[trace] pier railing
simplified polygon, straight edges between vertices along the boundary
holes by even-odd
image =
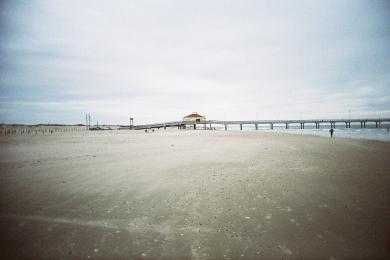
[[[133,129],[137,130],[148,129],[174,127],[178,127],[180,130],[189,126],[195,129],[200,125],[200,127],[204,127],[205,130],[208,124],[210,129],[214,125],[224,125],[226,131],[229,125],[239,125],[241,130],[243,125],[254,125],[257,130],[259,125],[269,125],[271,130],[276,125],[283,124],[287,130],[291,124],[299,124],[301,129],[305,129],[305,124],[314,124],[317,129],[319,129],[321,124],[330,124],[330,128],[336,128],[336,123],[342,123],[346,128],[350,128],[352,123],[356,124],[360,124],[361,128],[366,128],[368,123],[375,123],[375,128],[381,127],[384,122],[390,123],[390,118],[363,118],[359,119],[316,119],[294,120],[252,120],[232,121],[216,120],[194,121],[175,121],[159,123],[136,125]]]

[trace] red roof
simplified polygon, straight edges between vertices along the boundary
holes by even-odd
[[[185,116],[185,118],[198,117],[205,117],[198,114],[196,113],[198,112],[193,112],[192,114]]]

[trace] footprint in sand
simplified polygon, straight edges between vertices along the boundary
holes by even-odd
[[[281,251],[285,254],[288,255],[292,255],[292,251],[284,245],[280,245],[278,246]]]

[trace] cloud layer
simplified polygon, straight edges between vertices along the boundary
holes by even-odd
[[[390,5],[385,1],[178,1],[2,1],[0,21],[0,118],[6,122],[45,123],[82,123],[85,113],[90,113],[96,121],[107,123],[127,123],[130,114],[138,123],[176,120],[193,111],[204,114],[210,119],[259,119],[346,117],[351,110],[351,116],[384,117],[390,115]]]

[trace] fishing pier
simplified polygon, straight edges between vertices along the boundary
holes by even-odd
[[[321,125],[326,125],[327,127],[334,128],[338,127],[351,128],[351,124],[356,125],[360,125],[361,128],[367,128],[369,124],[373,127],[375,124],[375,128],[381,128],[384,123],[390,123],[390,118],[367,118],[363,119],[328,119],[298,120],[257,120],[235,121],[206,120],[202,121],[176,121],[160,123],[137,125],[132,128],[136,130],[153,129],[157,129],[171,127],[176,127],[179,129],[185,129],[189,127],[195,129],[211,129],[213,124],[214,125],[224,126],[226,132],[230,126],[239,125],[241,131],[243,129],[243,125],[253,125],[257,131],[260,126],[269,126],[269,129],[273,130],[275,125],[281,125],[287,129],[292,125],[298,125],[301,129],[305,129],[305,125],[313,125],[316,129],[320,129]]]

